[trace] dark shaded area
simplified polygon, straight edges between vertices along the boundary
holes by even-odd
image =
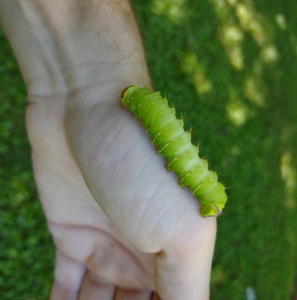
[[[25,87],[10,47],[5,38],[4,34],[0,31],[0,88],[1,92],[0,117],[0,242],[0,299],[48,299],[54,264],[54,251],[53,247],[38,198],[32,172],[30,156],[30,147],[26,136],[24,111],[27,103]]]

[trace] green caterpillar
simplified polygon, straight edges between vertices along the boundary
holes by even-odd
[[[151,92],[148,87],[139,88],[136,84],[123,90],[122,95],[122,103],[127,108],[140,120],[141,124],[145,127],[158,151],[158,153],[163,155],[167,161],[167,170],[176,172],[180,179],[180,183],[181,187],[188,186],[194,195],[197,196],[201,204],[200,212],[202,216],[206,217],[219,215],[224,207],[227,200],[227,196],[225,192],[225,187],[217,181],[218,178],[216,173],[208,170],[208,164],[206,160],[200,158],[198,154],[199,149],[191,143],[191,134],[184,131],[184,125],[183,121],[176,118],[174,107],[169,107],[167,99],[162,98],[159,92]]]

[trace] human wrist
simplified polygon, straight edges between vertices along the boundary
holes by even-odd
[[[129,3],[125,0],[115,3],[111,0],[107,1],[92,1],[91,7],[82,8],[79,2],[71,3],[67,0],[59,1],[54,5],[51,1],[36,1],[29,6],[17,3],[13,0],[0,3],[1,17],[1,22],[12,45],[28,88],[29,95],[45,97],[70,93],[78,89],[82,89],[98,84],[110,84],[110,81],[127,81],[127,85],[137,83],[147,84],[149,81],[141,42]],[[10,14],[19,15],[14,25],[8,18]],[[10,7],[9,14],[5,15]]]

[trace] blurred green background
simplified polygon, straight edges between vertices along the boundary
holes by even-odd
[[[193,128],[193,143],[199,143],[202,156],[207,156],[211,167],[217,171],[221,180],[228,188],[229,201],[223,215],[218,218],[218,232],[211,284],[211,299],[234,300],[248,299],[297,300],[297,214],[296,198],[297,164],[296,160],[297,136],[297,1],[239,0],[217,0],[201,1],[179,0],[133,0],[132,4],[143,36],[150,72],[156,89],[162,91],[175,104],[180,115],[185,114],[186,127]],[[26,104],[26,91],[11,49],[2,32],[0,32],[0,251],[0,299],[47,300],[53,276],[54,248],[46,227],[33,178],[30,157],[30,149],[25,132],[24,115]]]

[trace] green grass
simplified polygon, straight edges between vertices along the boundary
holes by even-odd
[[[218,236],[214,258],[211,291],[211,299],[234,300],[246,299],[246,289],[252,286],[258,300],[276,300],[297,299],[297,289],[294,283],[297,267],[297,220],[296,191],[297,165],[296,161],[297,145],[297,3],[265,0],[253,1],[233,1],[148,0],[132,2],[143,35],[148,63],[155,88],[161,91],[174,102],[180,114],[186,113],[187,127],[193,127],[193,141],[200,144],[201,154],[207,156],[210,164],[219,174],[220,178],[228,188],[229,201],[223,215],[218,218]],[[0,299],[47,299],[52,279],[54,251],[36,193],[31,170],[29,148],[24,127],[25,89],[11,51],[2,33],[0,39],[0,82],[1,94],[0,117],[0,241]]]
[[[2,32],[0,32],[0,89],[1,93],[0,116],[0,299],[25,300],[48,299],[53,274],[54,258],[54,248],[47,230],[45,221],[37,195],[33,177],[30,156],[30,148],[26,136],[24,112],[26,105],[26,90],[11,50]]]

